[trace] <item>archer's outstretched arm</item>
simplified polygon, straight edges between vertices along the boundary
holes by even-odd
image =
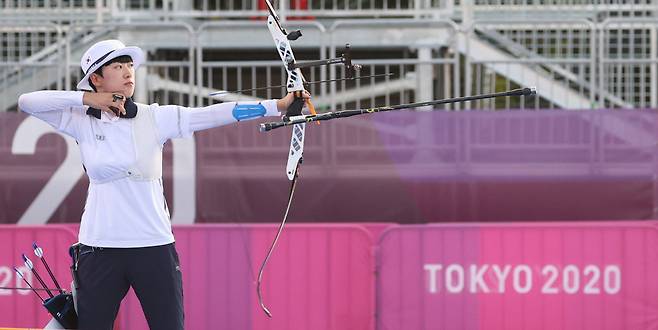
[[[160,143],[164,144],[168,139],[190,137],[194,132],[230,124],[240,121],[254,119],[269,116],[280,116],[277,106],[277,100],[268,100],[259,102],[230,102],[215,104],[208,106],[195,108],[172,105],[159,106],[155,103],[155,110],[153,108],[156,125],[158,129]]]
[[[171,105],[160,106],[155,105],[154,113],[156,121],[160,134],[160,141],[163,145],[168,139],[174,138],[187,137],[191,136],[194,132],[230,124],[241,121],[250,120],[268,116],[275,116],[280,117],[294,100],[294,95],[290,93],[280,100],[250,101],[230,102],[215,104],[209,106],[194,108]],[[304,98],[310,98],[309,93],[304,93]]]
[[[256,119],[267,116],[279,116],[284,115],[295,99],[294,93],[288,93],[284,98],[277,100],[234,102],[222,103],[200,108],[182,108],[182,111],[187,113],[189,117],[189,130],[192,132],[225,125],[240,121]],[[301,97],[306,100],[310,98],[310,94],[304,90]]]

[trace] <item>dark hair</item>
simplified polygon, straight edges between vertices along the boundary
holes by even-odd
[[[133,62],[132,58],[128,55],[124,55],[115,58],[111,60],[104,64],[96,70],[95,69],[94,73],[100,75],[101,77],[103,76],[102,69],[105,67],[114,63],[131,63]],[[91,80],[91,74],[88,80],[89,84],[91,87],[95,92],[97,91],[95,86],[94,85]]]

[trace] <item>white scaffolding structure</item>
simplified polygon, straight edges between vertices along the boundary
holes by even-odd
[[[640,0],[630,3],[618,0],[456,0],[409,0],[340,2],[325,0],[286,0],[279,3],[279,12],[285,24],[304,31],[304,36],[292,46],[323,58],[336,57],[347,42],[363,54],[356,62],[364,66],[363,75],[392,72],[397,76],[311,87],[315,97],[330,109],[380,105],[394,101],[405,102],[492,92],[524,86],[537,86],[540,96],[527,102],[509,99],[474,102],[466,106],[472,109],[556,108],[577,109],[612,108],[658,108],[658,0]],[[72,88],[79,75],[77,60],[86,47],[99,40],[115,37],[145,48],[152,58],[138,76],[141,88],[137,96],[143,99],[159,98],[158,102],[184,102],[191,105],[213,102],[204,92],[217,89],[241,89],[280,84],[283,72],[273,53],[272,60],[219,60],[208,54],[232,51],[269,52],[272,47],[262,19],[265,13],[256,0],[202,1],[165,0],[161,1],[131,0],[103,0],[55,1],[18,0],[0,2],[0,111],[15,109],[18,95],[31,90]],[[306,75],[311,80],[339,78],[343,73],[339,66],[310,69]],[[256,98],[278,97],[281,91],[251,93]],[[154,58],[153,54],[173,51],[181,55],[174,58]],[[391,58],[380,58],[380,52],[397,55]],[[610,18],[621,13],[626,17]],[[42,20],[46,12],[49,21]]]

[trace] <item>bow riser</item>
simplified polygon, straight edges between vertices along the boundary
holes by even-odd
[[[298,163],[302,161],[303,152],[305,136],[305,123],[293,125],[292,134],[290,148],[290,153],[288,159],[286,170],[287,175],[290,181],[295,178]],[[289,118],[292,120],[302,118],[305,116],[297,116]]]
[[[284,63],[287,73],[287,82],[286,87],[288,92],[300,92],[304,90],[304,78],[299,68],[291,68],[290,64],[295,64],[295,58],[289,41],[284,29],[280,25],[272,9],[271,13],[268,17],[268,28],[274,41],[277,52]],[[289,180],[293,180],[296,175],[298,164],[302,159],[304,144],[305,124],[300,124],[293,127],[290,146],[290,151],[287,164],[286,171]],[[304,104],[301,94],[290,107],[286,115],[301,115],[301,110]]]
[[[299,68],[289,69],[287,63],[295,63],[295,59],[287,36],[283,33],[282,29],[274,17],[271,14],[268,18],[268,27],[274,40],[277,51],[285,65],[288,74],[287,85],[286,85],[288,92],[299,91],[304,91],[304,80],[301,72]]]

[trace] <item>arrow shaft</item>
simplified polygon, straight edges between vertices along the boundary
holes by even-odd
[[[42,257],[40,258],[47,271],[49,275],[53,281],[56,287],[60,292],[60,293],[64,293],[64,291],[59,284],[51,270],[48,264],[45,259],[45,257]]]
[[[29,289],[29,290],[32,290],[38,297],[42,302],[46,302],[45,301],[37,291],[21,274],[18,270],[16,270],[16,274],[23,280],[26,285],[28,285]],[[24,290],[28,289],[28,288],[19,288],[5,287],[1,287],[1,289],[17,289]]]
[[[45,283],[40,276],[37,271],[33,268],[31,270],[32,272],[35,276],[38,281],[44,289],[46,289],[48,288]],[[50,297],[51,298],[55,296],[49,291],[47,291],[47,292]]]
[[[29,287],[38,297],[42,302],[45,302],[44,298],[40,295],[34,287],[24,278],[22,278],[23,280]]]
[[[56,279],[47,262],[43,253],[44,252],[42,248],[38,246],[38,245],[35,240],[32,245],[34,250],[35,255],[39,258],[46,269],[51,279],[60,292],[60,293],[64,293],[64,292]],[[44,287],[46,287],[45,284]]]

